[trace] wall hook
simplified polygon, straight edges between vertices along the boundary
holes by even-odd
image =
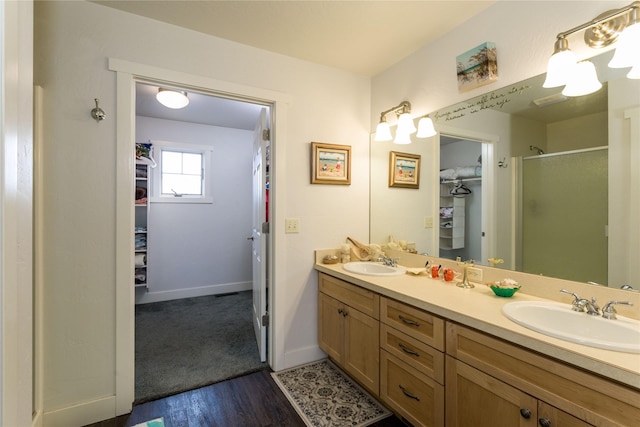
[[[106,119],[106,113],[99,106],[99,100],[96,98],[94,98],[96,107],[95,108],[91,110],[91,115],[96,121],[98,123],[103,120]]]
[[[504,158],[498,162],[498,167],[503,168],[507,168],[508,166],[508,164],[506,162],[506,158]]]

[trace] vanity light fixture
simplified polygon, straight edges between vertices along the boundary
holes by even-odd
[[[428,115],[421,117],[417,130],[410,115],[411,105],[408,101],[404,101],[396,106],[382,112],[380,117],[380,121],[376,129],[375,141],[388,141],[392,140],[396,144],[411,144],[411,135],[417,131],[416,137],[421,138],[427,138],[436,134],[432,121]],[[395,139],[392,135],[386,119],[386,115],[392,112],[394,112],[398,118],[396,133]]]
[[[404,101],[396,106],[382,112],[380,117],[380,121],[376,129],[375,141],[388,141],[392,139],[392,137],[389,125],[386,120],[386,115],[392,112],[394,112],[398,118],[398,122],[396,132],[396,137],[393,143],[402,144],[410,144],[410,134],[417,132],[410,115],[411,105],[408,101]]]
[[[640,66],[640,16],[640,1],[635,1],[623,8],[607,11],[590,21],[558,34],[554,46],[554,52],[549,60],[547,68],[547,75],[543,87],[548,88],[562,86],[568,86],[562,93],[567,96],[579,96],[588,94],[599,90],[602,86],[598,80],[593,65],[588,61],[578,62],[573,52],[569,49],[567,37],[584,29],[584,41],[591,48],[602,48],[617,42],[615,54],[608,66],[612,68],[618,68],[635,67],[636,71],[632,70],[626,77],[633,78],[638,74],[637,70]]]
[[[157,93],[156,98],[161,104],[169,108],[176,109],[180,109],[185,107],[189,104],[189,100],[185,91],[172,90],[168,89],[159,88]]]

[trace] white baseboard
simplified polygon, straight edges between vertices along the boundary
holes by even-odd
[[[318,345],[315,345],[307,347],[298,349],[285,353],[285,365],[282,369],[286,369],[297,366],[313,362],[327,357],[326,353],[320,349]]]
[[[136,304],[142,304],[179,299],[212,295],[252,290],[252,282],[240,282],[236,283],[210,285],[199,287],[155,292],[141,288],[136,289]]]
[[[115,395],[107,397],[49,412],[45,412],[43,416],[43,425],[50,427],[79,427],[94,423],[115,417]]]

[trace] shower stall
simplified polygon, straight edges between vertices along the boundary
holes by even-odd
[[[518,223],[516,241],[516,267],[519,271],[584,282],[607,283],[608,267],[608,246],[607,237],[608,215],[608,147],[601,147],[518,158],[518,195],[517,199]]]

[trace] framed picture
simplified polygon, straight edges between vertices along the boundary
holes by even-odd
[[[389,174],[389,187],[397,187],[418,189],[419,187],[420,163],[421,155],[391,151],[390,153]]]
[[[486,42],[456,57],[458,86],[459,92],[465,92],[498,80],[498,70],[496,48],[495,43]]]
[[[320,143],[318,142],[311,142],[311,184],[351,185],[351,146]]]

